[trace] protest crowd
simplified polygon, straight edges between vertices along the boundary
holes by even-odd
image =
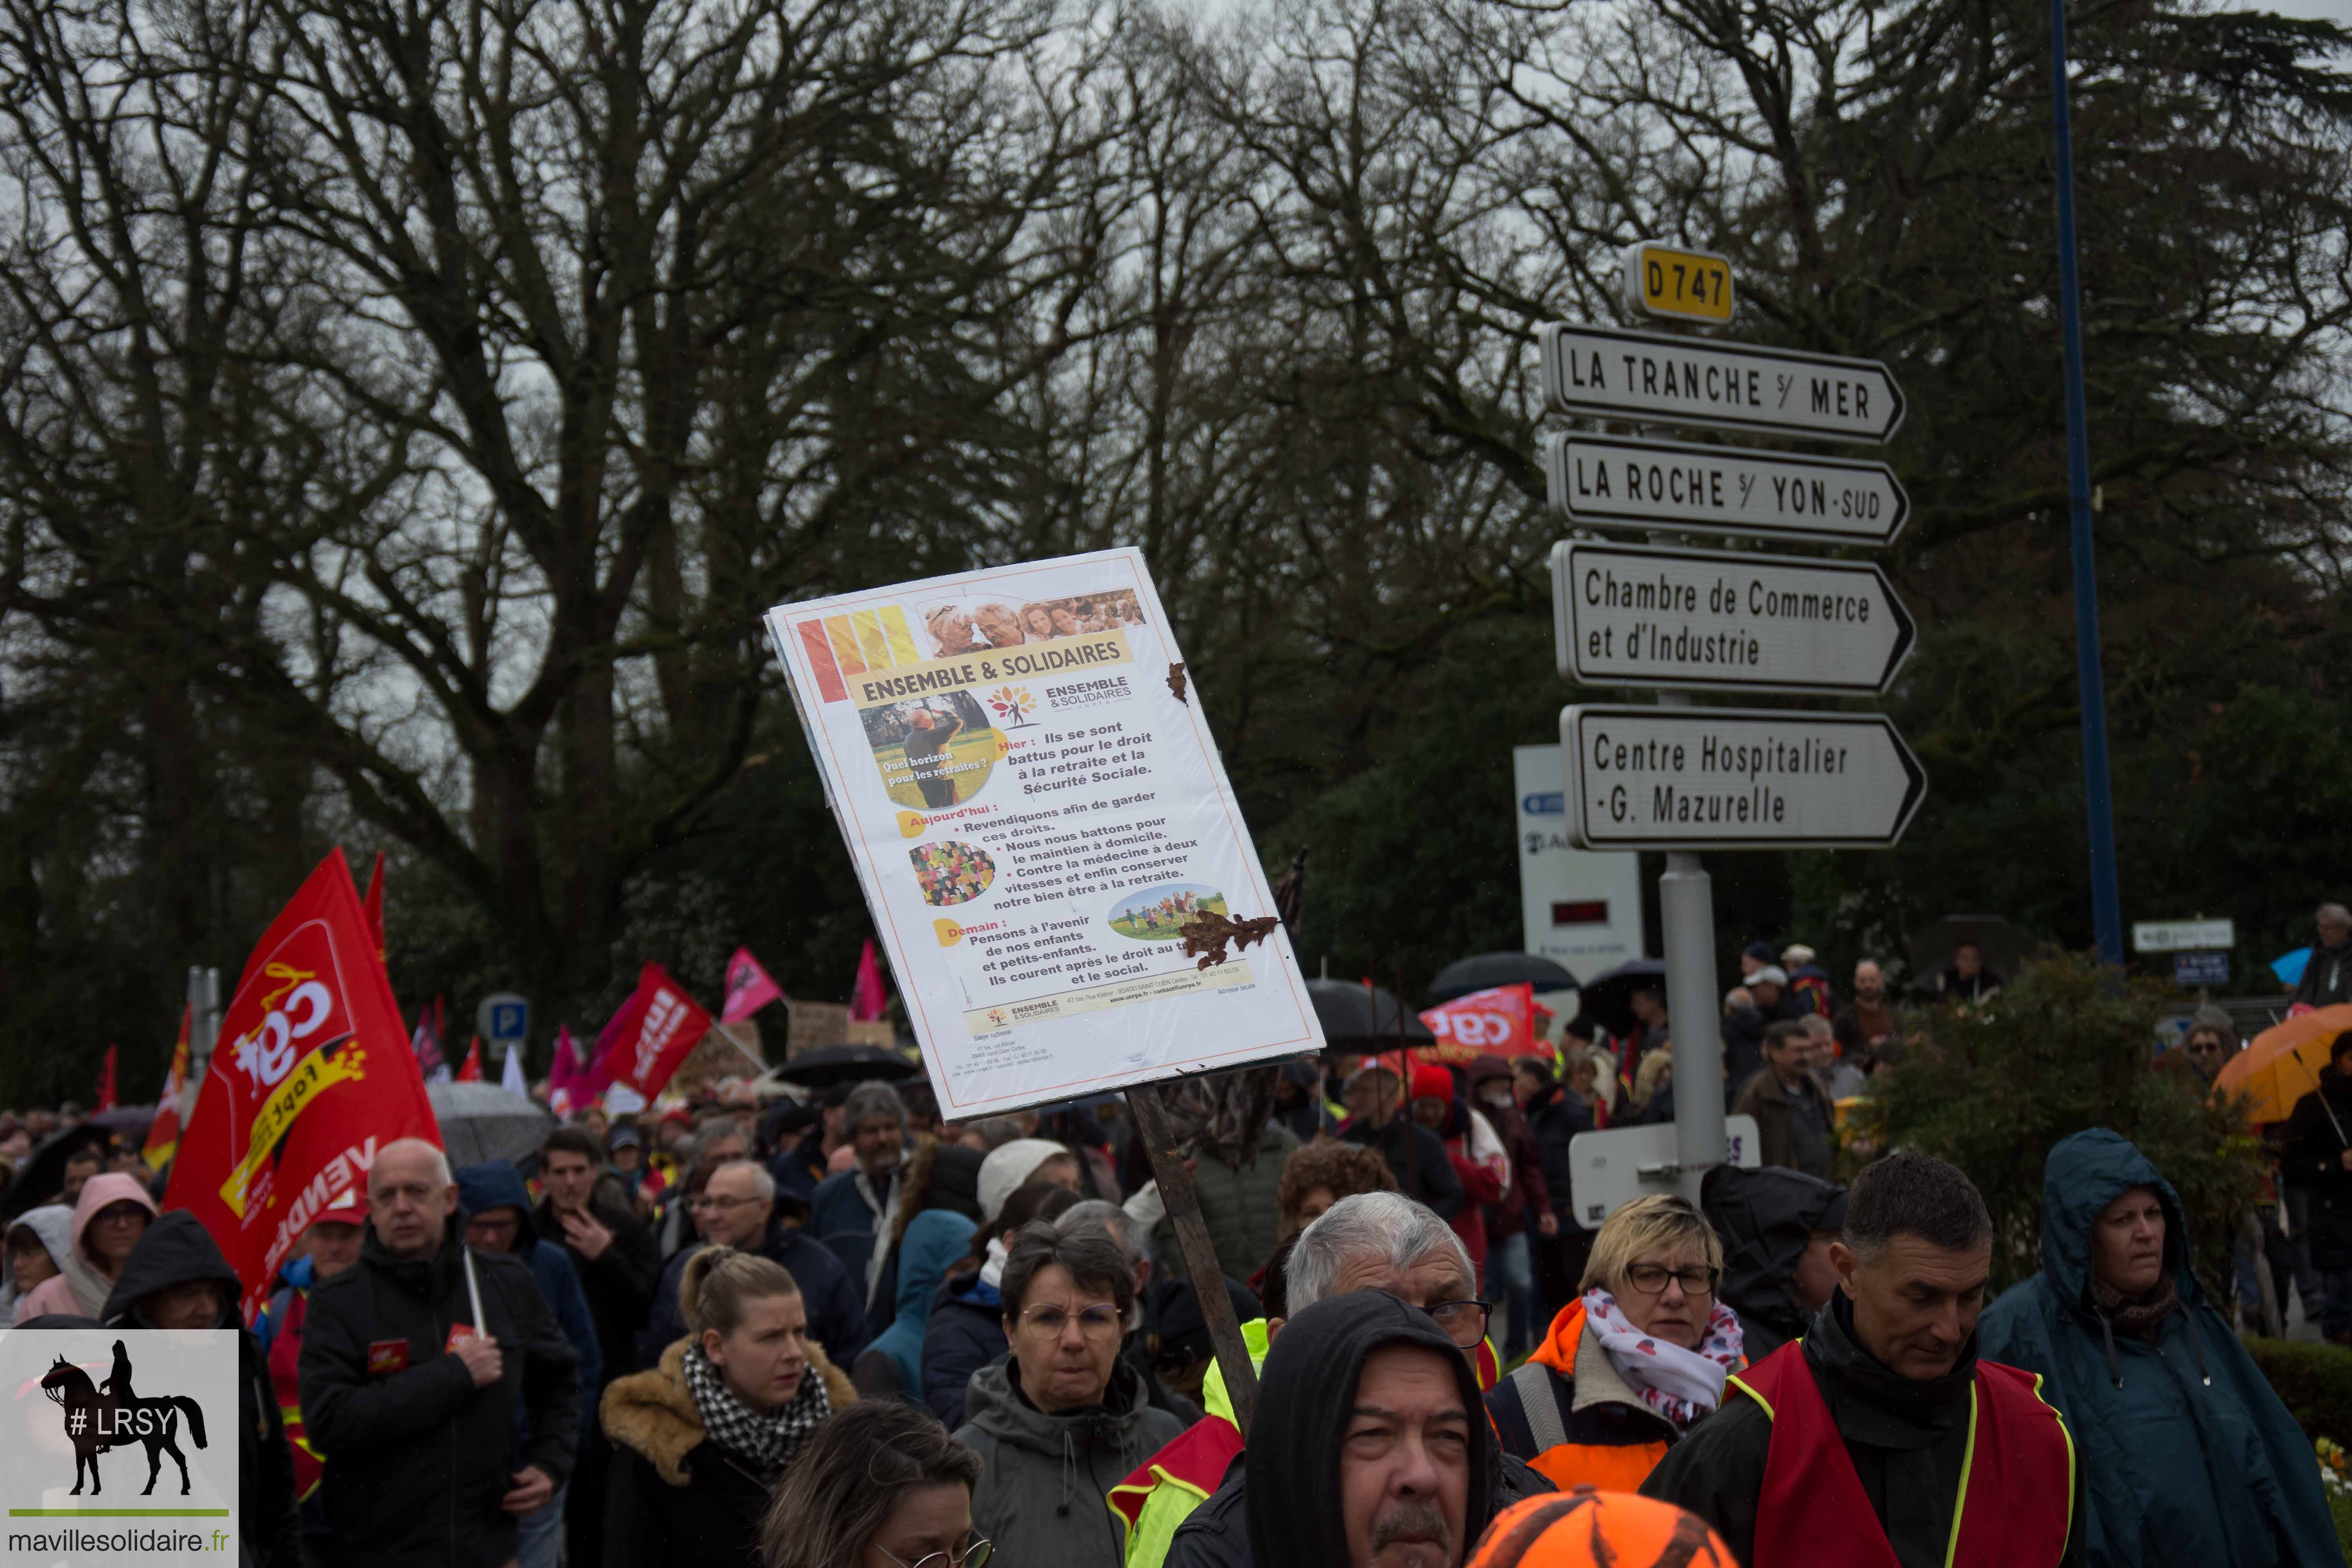
[[[1994,1227],[1969,1175],[1928,1153],[1842,1147],[1842,1114],[1903,1047],[1906,1007],[1993,1005],[2002,981],[1970,953],[1899,1006],[1866,961],[1842,1004],[1809,953],[1754,949],[1721,1022],[1728,1102],[1759,1121],[1764,1164],[1712,1170],[1698,1205],[1664,1193],[1624,1202],[1591,1231],[1568,1218],[1571,1136],[1670,1113],[1672,1022],[1647,989],[1624,1036],[1573,1020],[1564,1047],[1454,1065],[1340,1052],[1282,1066],[1265,1123],[1236,1141],[1184,1083],[1185,1161],[1258,1385],[1244,1417],[1124,1096],[948,1124],[913,1067],[811,1089],[740,1078],[619,1110],[560,1081],[530,1086],[550,1126],[527,1155],[455,1167],[431,1138],[398,1136],[312,1215],[248,1323],[239,1274],[195,1214],[159,1205],[166,1173],[76,1105],[0,1115],[0,1157],[12,1164],[5,1305],[16,1327],[236,1328],[241,1347],[239,1550],[251,1564],[834,1568],[1559,1568],[1559,1564],[2309,1566],[2343,1562],[2309,1444],[2188,1263],[2188,1222],[2172,1184],[2130,1141],[2100,1128],[2064,1137],[2047,1159],[2038,1274],[1989,1300]],[[2329,1341],[2352,1328],[2352,1269],[2336,1232],[2351,1176],[2352,1031],[2278,1144]],[[2183,1058],[2208,1079],[2239,1043],[2224,1019],[2198,1016]]]

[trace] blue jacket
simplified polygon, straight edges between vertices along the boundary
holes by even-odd
[[[919,1213],[909,1221],[900,1243],[895,1320],[868,1347],[887,1352],[897,1367],[900,1391],[911,1399],[923,1394],[921,1362],[926,1331],[939,1288],[948,1269],[967,1252],[971,1237],[977,1227],[970,1217],[943,1208]]]
[[[967,1391],[973,1373],[1007,1354],[1009,1347],[1003,1326],[1003,1300],[997,1288],[982,1282],[977,1271],[945,1280],[935,1298],[922,1341],[920,1364],[922,1401],[951,1432],[964,1425]]]
[[[469,1215],[507,1205],[518,1210],[519,1226],[512,1252],[529,1268],[564,1337],[577,1352],[583,1434],[594,1429],[603,1363],[599,1342],[583,1289],[568,1253],[562,1246],[539,1238],[531,1215],[532,1201],[520,1173],[507,1162],[492,1161],[459,1168],[453,1174],[458,1186],[461,1208]]]
[[[2041,1273],[2007,1291],[1979,1319],[1979,1356],[2043,1374],[2043,1395],[2062,1410],[2076,1445],[2088,1498],[2084,1561],[2095,1568],[2160,1568],[2172,1564],[2229,1563],[2234,1568],[2315,1568],[2343,1563],[2311,1445],[2185,1266],[2183,1211],[2175,1191],[2132,1143],[2109,1130],[2094,1128],[2059,1142],[2045,1164]],[[2166,1264],[2175,1277],[2179,1309],[2164,1321],[2155,1341],[2116,1332],[2091,1294],[2092,1229],[2105,1205],[2135,1186],[2153,1189],[2166,1219]]]
[[[780,1197],[788,1196],[804,1205],[810,1203],[818,1185],[827,1179],[827,1160],[823,1144],[823,1128],[812,1128],[800,1141],[783,1147],[772,1159],[769,1167],[777,1185]]]
[[[813,1190],[808,1229],[833,1250],[864,1301],[867,1288],[867,1269],[876,1245],[877,1219],[856,1184],[859,1173],[855,1168],[829,1175]],[[887,1215],[897,1183],[895,1175],[879,1193]]]
[[[855,1288],[830,1250],[802,1229],[773,1221],[757,1250],[786,1269],[801,1290],[808,1321],[808,1332],[836,1367],[849,1367],[866,1346],[866,1316],[862,1291]],[[664,1268],[647,1321],[637,1339],[636,1352],[641,1367],[656,1366],[665,1350],[687,1332],[678,1296],[686,1262],[705,1245],[698,1242],[679,1250]]]

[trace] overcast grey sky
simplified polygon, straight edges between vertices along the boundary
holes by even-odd
[[[2286,15],[2315,17],[2332,21],[2352,28],[2352,0],[2271,0],[2268,4],[2258,5],[2243,5],[2239,8],[2273,10]]]

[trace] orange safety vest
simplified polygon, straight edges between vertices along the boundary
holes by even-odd
[[[2041,1376],[2000,1363],[1979,1361],[1970,1395],[1969,1448],[1954,1505],[1948,1568],[2054,1568],[2063,1558],[2072,1526],[2076,1456],[2060,1412],[2040,1397]],[[1750,1568],[1898,1568],[1898,1560],[1873,1508],[1799,1342],[1792,1342],[1728,1381],[1762,1407],[1772,1425]]]

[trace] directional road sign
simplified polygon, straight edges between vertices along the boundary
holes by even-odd
[[[1645,239],[1624,248],[1620,258],[1622,296],[1628,307],[1638,313],[1655,318],[1717,324],[1727,322],[1733,314],[1732,270],[1727,258]]]
[[[2234,922],[2230,919],[2199,919],[2184,921],[2135,922],[2132,929],[2133,947],[2137,952],[2154,952],[2214,949],[2226,950],[2235,948]]]
[[[1576,705],[1562,710],[1561,730],[1571,842],[1591,849],[1664,849],[1879,848],[1896,843],[1922,801],[1927,785],[1924,771],[1885,715],[1680,707]]]
[[[1908,517],[1907,495],[1885,463],[1570,432],[1554,432],[1543,440],[1552,512],[1567,521],[1602,525],[1660,527],[1744,537],[1884,545],[1897,536]]]
[[[1893,436],[1904,417],[1904,397],[1884,363],[1874,361],[1622,330],[1554,322],[1540,331],[1542,377],[1549,410],[1556,414],[1740,429],[1853,442],[1884,442]]]
[[[1643,547],[1571,541],[1556,544],[1552,555],[1557,658],[1562,674],[1585,684],[1716,689],[1768,689],[1825,694],[1877,694],[1886,689],[1916,639],[1916,626],[1878,566],[1862,563],[1798,560],[1716,551]]]

